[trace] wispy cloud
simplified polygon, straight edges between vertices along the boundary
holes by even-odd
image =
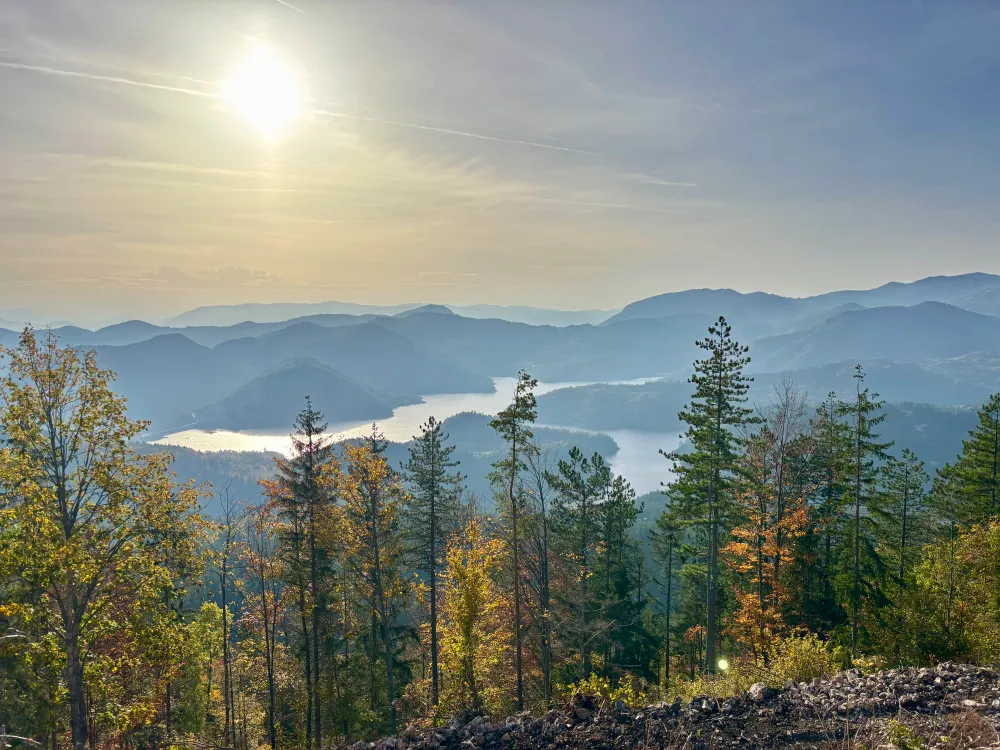
[[[450,129],[413,123],[365,117],[319,109],[312,109],[313,113],[323,116],[407,128],[429,132],[493,142],[564,152],[591,155],[600,155],[596,152],[566,146],[562,146],[534,141],[512,139],[466,131]]]
[[[124,77],[101,75],[78,71],[60,69],[24,63],[5,61],[0,61],[0,67],[10,69],[63,77],[79,79],[158,90],[212,99],[219,99],[219,94],[190,88],[166,85],[132,79]]]
[[[446,128],[396,120],[360,116],[318,108],[313,108],[308,111],[320,116],[410,129],[451,136],[561,152],[594,155],[600,155],[596,152],[577,148],[535,141],[507,138],[469,131]],[[0,61],[0,67],[10,69],[48,75],[157,90],[216,100],[221,98],[218,91],[210,91],[138,80],[122,76],[113,76],[10,61]],[[168,74],[161,77],[180,78]],[[199,79],[186,79],[196,83]]]
[[[306,11],[289,2],[285,0],[275,0],[280,4],[297,12],[307,16],[309,15]]]

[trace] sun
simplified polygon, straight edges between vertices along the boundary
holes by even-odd
[[[247,55],[232,66],[220,85],[221,98],[231,108],[246,118],[252,126],[266,136],[275,136],[303,114],[305,107],[305,95],[303,79],[292,63],[281,56],[265,43],[255,42]]]

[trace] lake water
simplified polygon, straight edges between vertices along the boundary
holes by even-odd
[[[516,378],[493,378],[497,390],[493,393],[439,394],[424,396],[422,403],[399,407],[394,410],[392,417],[375,421],[387,440],[395,442],[407,442],[420,432],[420,427],[432,415],[440,422],[463,411],[494,415],[510,403],[516,382]],[[632,430],[601,431],[611,436],[619,446],[619,452],[609,460],[613,470],[627,478],[639,494],[659,489],[660,483],[670,478],[669,463],[658,453],[659,449],[672,450],[681,443],[678,434],[657,433]],[[287,432],[266,431],[186,430],[171,434],[153,442],[157,444],[179,446],[201,451],[272,451],[288,455],[291,449],[291,440]],[[372,420],[329,425],[329,433],[336,441],[370,434]],[[592,384],[584,382],[565,382],[561,383],[539,383],[535,391],[537,396],[557,389]],[[655,378],[616,381],[621,384],[641,384]]]

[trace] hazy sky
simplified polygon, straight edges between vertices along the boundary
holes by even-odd
[[[159,315],[206,303],[251,301],[478,302],[608,308],[660,292],[705,285],[801,294],[976,270],[1000,272],[1000,3],[914,1],[529,1],[213,0],[3,0],[0,33],[0,308],[27,306],[57,313]],[[308,114],[269,140],[218,99],[218,86],[256,38],[299,68],[310,96]]]

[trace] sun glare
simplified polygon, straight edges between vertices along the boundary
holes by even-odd
[[[305,95],[302,78],[291,63],[277,54],[267,44],[257,43],[251,49],[248,54],[234,65],[221,84],[221,97],[226,104],[244,117],[258,130],[265,135],[274,136],[303,114]]]

